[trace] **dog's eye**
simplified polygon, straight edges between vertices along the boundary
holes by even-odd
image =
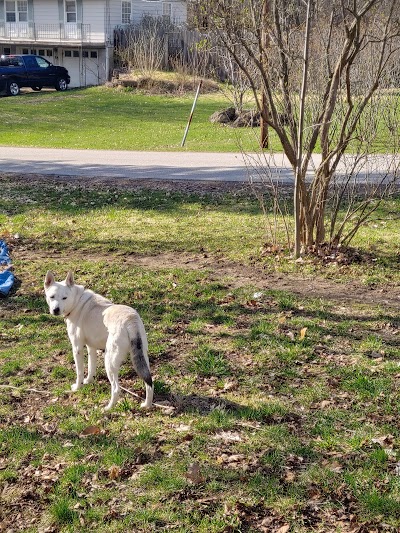
[[[61,298],[64,300],[65,300],[68,298],[66,297]]]
[[[50,299],[54,299],[55,297],[54,296],[50,296]]]

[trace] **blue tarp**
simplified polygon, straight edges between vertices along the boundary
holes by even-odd
[[[0,296],[7,296],[13,285],[14,281],[14,276],[10,269],[11,269],[11,259],[9,255],[8,250],[6,243],[2,240],[0,240]]]

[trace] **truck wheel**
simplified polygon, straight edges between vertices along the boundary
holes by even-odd
[[[42,87],[43,86],[32,86],[32,88],[31,86],[32,90],[37,91],[41,91]]]
[[[17,96],[20,92],[20,88],[18,82],[14,80],[10,80],[8,84],[7,90],[7,94],[11,96]]]
[[[61,77],[59,78],[58,78],[55,85],[55,89],[58,91],[63,91],[67,90],[68,85],[66,79]]]

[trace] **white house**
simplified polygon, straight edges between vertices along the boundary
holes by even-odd
[[[17,54],[32,53],[41,55],[53,63],[67,68],[71,77],[71,87],[79,87],[102,84],[109,79],[113,64],[114,29],[133,22],[138,22],[146,15],[167,17],[173,22],[179,24],[187,22],[187,0],[172,0],[168,1],[158,0],[0,0],[0,54]]]

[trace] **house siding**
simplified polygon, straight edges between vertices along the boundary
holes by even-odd
[[[120,0],[110,0],[110,24],[113,29],[117,26],[121,26],[122,20],[122,1]]]
[[[83,0],[82,17],[82,24],[90,24],[90,37],[92,42],[105,42],[106,24],[106,6],[104,1],[100,0]]]
[[[33,5],[33,21],[42,24],[52,24],[62,22],[64,21],[60,18],[59,7],[58,2],[51,2],[44,0],[34,0]]]

